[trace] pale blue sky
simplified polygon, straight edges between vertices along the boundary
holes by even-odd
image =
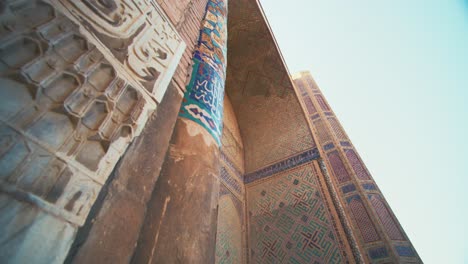
[[[400,0],[386,1],[364,0],[349,1],[327,0],[261,0],[262,4],[291,73],[303,70],[310,70],[375,179],[421,257],[425,263],[468,263],[468,154],[468,4],[466,0]]]

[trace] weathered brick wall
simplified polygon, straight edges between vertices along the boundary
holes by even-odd
[[[193,51],[199,36],[201,21],[204,17],[207,0],[179,1],[166,0],[157,2],[174,25],[185,43],[186,48],[179,63],[167,92],[158,108],[156,118],[148,123],[141,135],[128,150],[114,172],[114,179],[110,182],[107,195],[96,209],[95,216],[89,219],[88,225],[80,232],[81,237],[76,241],[74,250],[68,259],[74,263],[112,261],[118,261],[130,262],[135,248],[146,213],[148,202],[160,173],[167,150],[182,99],[182,93],[185,89],[191,70],[191,60]]]
[[[189,63],[207,1],[159,1],[162,9],[150,1],[91,1],[86,4],[82,1],[60,0],[39,1],[3,1],[0,5],[0,70],[1,76],[0,97],[0,172],[1,210],[0,262],[23,262],[33,254],[38,263],[58,263],[63,261],[78,230],[79,239],[75,241],[73,254],[69,256],[68,261],[91,260],[86,262],[104,260],[129,261],[145,214],[147,200],[158,177],[181,101],[181,92],[184,88],[190,67]],[[108,179],[112,171],[129,144],[137,139],[124,156],[120,165]],[[183,60],[178,64],[184,46],[182,40],[187,43]],[[153,153],[143,157],[142,153]]]
[[[181,90],[184,91],[186,86],[187,78],[191,71],[192,55],[194,48],[199,36],[201,23],[205,13],[208,0],[182,0],[178,1],[170,0],[158,0],[158,2],[176,27],[183,40],[184,40],[187,46],[173,78],[174,81]]]

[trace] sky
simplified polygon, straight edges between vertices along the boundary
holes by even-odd
[[[386,1],[364,0],[347,1],[329,0],[262,0],[261,2],[290,72],[309,70],[329,102],[422,259],[426,263],[468,263],[468,33],[468,0],[400,0]]]

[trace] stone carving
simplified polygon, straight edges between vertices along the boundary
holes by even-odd
[[[56,0],[61,2],[72,14],[76,20],[102,43],[118,61],[119,66],[124,68],[156,101],[160,102],[185,47],[184,43],[161,9],[152,1],[108,0],[104,1],[90,0]]]
[[[80,225],[84,222],[88,212],[102,185],[129,142],[140,132],[150,113],[156,109],[153,103],[147,102],[140,92],[128,84],[125,80],[94,46],[79,33],[76,26],[47,4],[41,2],[15,3],[8,5],[1,17],[3,22],[15,23],[17,29],[9,30],[4,27],[0,48],[1,100],[0,113],[2,141],[6,144],[2,149],[1,162],[4,175],[2,184],[34,194],[59,207],[75,214],[72,218],[64,217],[71,222]],[[49,17],[43,17],[44,24],[37,25],[36,19],[34,24],[21,20],[22,17],[31,15],[37,7],[48,10]]]
[[[44,253],[38,262],[62,262],[74,237],[77,227],[83,225],[101,189],[118,160],[132,140],[141,132],[148,118],[156,109],[156,102],[160,100],[165,89],[164,78],[170,78],[177,63],[177,54],[184,45],[178,36],[173,34],[172,28],[158,12],[155,4],[151,5],[145,2],[131,2],[91,1],[72,1],[78,7],[88,8],[87,15],[95,14],[95,24],[100,24],[100,33],[115,37],[134,36],[127,49],[119,50],[120,54],[128,54],[123,61],[107,51],[115,44],[104,46],[77,25],[77,21],[90,28],[90,24],[83,18],[73,21],[60,5],[52,1],[7,1],[0,4],[0,189],[4,202],[15,206],[1,206],[1,223],[7,223],[0,228],[0,262],[6,258],[22,260],[34,252],[28,245],[33,241],[44,241],[41,250],[51,253],[53,248],[62,248],[63,252],[52,260]],[[22,214],[31,214],[39,210],[36,221],[32,215],[28,227],[17,240],[9,230],[13,230],[22,223]],[[155,79],[145,78],[146,83],[151,82],[151,97],[144,88],[143,77],[147,74],[158,73]],[[56,232],[55,227],[68,229],[59,240],[48,234]],[[51,228],[42,228],[44,222],[62,222]],[[132,78],[137,75],[141,77],[137,83]],[[107,12],[105,8],[111,8],[113,12]],[[81,9],[75,8],[74,15]],[[128,21],[131,16],[136,21]],[[22,213],[16,213],[21,208]]]

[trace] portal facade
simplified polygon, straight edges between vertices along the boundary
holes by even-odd
[[[65,0],[11,0],[0,3],[0,263],[367,263],[422,263],[415,250],[322,93],[308,71],[290,75],[259,2],[255,0],[140,0],[77,1]]]

